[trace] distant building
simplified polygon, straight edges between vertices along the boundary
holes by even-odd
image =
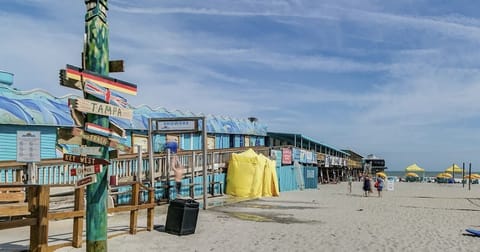
[[[355,178],[359,178],[359,177],[363,172],[363,156],[362,156],[355,152],[351,150],[341,150],[349,154],[347,161],[348,172]]]
[[[371,154],[366,157],[368,158],[363,159],[363,172],[366,173],[371,174],[375,174],[379,172],[384,172],[387,168],[385,165],[385,160],[376,156],[372,154]]]

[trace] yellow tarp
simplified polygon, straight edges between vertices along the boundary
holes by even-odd
[[[254,197],[279,196],[278,181],[275,166],[275,161],[269,159],[263,155],[257,155],[251,148],[243,153],[233,154],[230,160],[227,175],[227,180],[226,193],[233,196],[242,197]]]

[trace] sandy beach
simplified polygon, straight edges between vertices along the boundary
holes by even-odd
[[[317,190],[282,192],[280,197],[276,197],[237,201],[221,204],[226,197],[210,200],[219,206],[200,211],[195,234],[183,236],[168,234],[163,231],[166,218],[166,206],[156,208],[155,224],[157,229],[151,232],[142,231],[135,235],[120,235],[108,240],[108,251],[311,251],[480,251],[480,238],[464,235],[466,228],[480,229],[480,187],[474,184],[469,192],[467,184],[464,189],[461,184],[395,183],[395,191],[385,191],[382,198],[376,197],[376,191],[369,197],[362,197],[361,182],[354,182],[352,194],[348,194],[347,183],[320,185]],[[0,251],[20,251],[28,247],[28,229],[20,228],[0,231]],[[71,221],[51,222],[50,228],[49,245],[64,242],[71,236]],[[128,214],[122,213],[109,218],[109,235],[128,230]],[[137,223],[144,228],[147,222],[143,211]],[[66,247],[56,251],[85,251],[85,247],[77,249]]]

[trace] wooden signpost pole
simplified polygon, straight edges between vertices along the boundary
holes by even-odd
[[[107,4],[107,0],[86,0],[85,2],[87,11],[85,17],[85,30],[86,36],[84,56],[84,69],[106,76],[109,74],[109,49],[108,45]],[[86,236],[87,252],[100,251],[104,252],[108,251],[107,246],[107,202],[108,190],[107,169],[103,169],[103,171],[97,174],[97,183],[88,184],[86,192],[87,203],[86,220]],[[87,114],[87,121],[106,128],[109,128],[109,120],[108,116],[92,114]],[[102,155],[98,157],[107,160],[109,159],[108,147],[101,146]],[[88,93],[85,98],[93,101],[97,101],[101,102],[101,100]],[[100,146],[91,142],[87,142],[87,146]]]

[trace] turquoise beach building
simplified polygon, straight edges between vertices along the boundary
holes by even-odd
[[[44,159],[61,157],[61,150],[70,146],[57,146],[56,141],[56,133],[58,127],[74,127],[74,123],[71,117],[67,103],[69,98],[80,98],[74,95],[66,95],[62,97],[55,97],[42,90],[20,91],[10,87],[13,81],[12,76],[2,72],[2,78],[0,86],[0,140],[2,144],[0,148],[0,160],[16,160],[17,130],[41,131],[41,158]],[[236,119],[211,115],[207,115],[207,129],[209,141],[209,148],[216,149],[234,148],[265,145],[266,127],[258,122],[247,119]],[[126,130],[127,137],[121,142],[127,145],[141,145],[146,142],[148,123],[148,118],[171,118],[180,117],[203,116],[202,114],[195,114],[190,112],[172,111],[162,108],[153,109],[146,105],[137,107],[130,107],[133,111],[133,119],[129,120],[114,118],[110,118],[114,123]],[[200,134],[177,134],[181,148],[185,150],[196,150],[201,149]],[[160,135],[153,139],[156,153],[161,151],[168,135]]]
[[[349,153],[301,134],[272,132],[267,132],[267,127],[255,118],[236,119],[224,116],[207,115],[207,148],[216,151],[239,152],[249,147],[262,147],[265,154],[276,159],[277,171],[280,191],[288,191],[301,189],[316,189],[319,183],[343,180],[346,175]],[[45,91],[38,89],[27,91],[21,91],[11,87],[14,75],[6,72],[0,72],[0,152],[0,161],[17,161],[17,131],[35,131],[40,133],[40,156],[41,160],[61,158],[64,153],[69,153],[72,146],[57,144],[57,128],[74,127],[74,122],[71,116],[68,102],[68,98],[81,98],[75,95],[67,95],[60,97],[55,97]],[[126,137],[121,142],[129,146],[141,146],[143,152],[147,152],[148,119],[153,118],[196,117],[205,115],[162,108],[153,109],[146,105],[135,107],[128,105],[133,112],[132,120],[111,117],[110,120],[126,131]],[[154,152],[160,152],[164,150],[164,146],[169,139],[174,138],[178,140],[180,148],[184,150],[200,150],[202,146],[200,133],[182,133],[180,134],[164,134],[154,135],[153,140]],[[75,181],[75,178],[57,178],[58,174],[66,174],[52,170],[48,172],[44,172],[38,177],[45,177],[38,183],[49,183],[53,181]],[[213,179],[225,184],[225,169],[214,175],[219,178]],[[129,168],[121,168],[122,171],[133,169],[136,165],[129,164]],[[7,177],[0,177],[0,184],[8,181]],[[4,174],[14,175],[13,168]],[[185,181],[187,185],[193,182]]]

